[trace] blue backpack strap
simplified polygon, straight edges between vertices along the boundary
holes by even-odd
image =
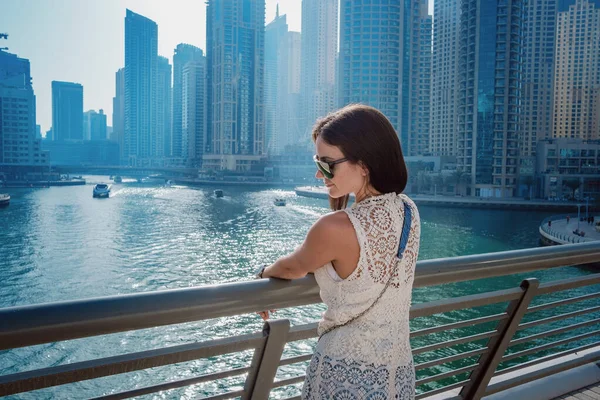
[[[412,210],[410,206],[403,200],[404,208],[404,219],[403,224],[397,256],[398,258],[402,258],[404,250],[405,250],[408,242],[412,220]]]

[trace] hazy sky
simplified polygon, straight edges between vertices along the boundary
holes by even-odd
[[[173,50],[179,42],[193,44],[205,50],[205,0],[103,0],[99,1],[75,0],[0,0],[0,32],[9,33],[9,40],[0,40],[0,47],[9,47],[9,52],[30,60],[34,89],[37,99],[37,118],[43,133],[51,127],[51,81],[56,80],[82,83],[84,90],[84,111],[103,109],[108,115],[108,124],[112,126],[112,101],[115,91],[115,72],[124,65],[124,26],[125,10],[128,8],[153,20],[158,24],[158,53],[172,60]],[[301,0],[266,0],[266,21],[270,22],[274,17],[277,2],[280,7],[280,14],[287,14],[289,30],[301,31]]]

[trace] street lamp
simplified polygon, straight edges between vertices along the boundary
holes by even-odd
[[[577,205],[578,209],[578,213],[577,222],[578,222],[577,227],[577,231],[579,231],[580,225],[580,210],[581,204],[579,204]]]

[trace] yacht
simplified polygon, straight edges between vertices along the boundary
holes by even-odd
[[[274,205],[277,206],[285,206],[286,204],[286,203],[285,199],[281,198],[276,198],[274,201]]]
[[[6,194],[0,194],[0,207],[8,206],[10,202],[10,195]]]
[[[219,198],[223,197],[223,190],[217,189],[218,190],[214,190],[214,193],[215,197]]]
[[[93,194],[93,198],[100,197],[104,197],[108,198],[110,194],[111,186],[107,184],[101,183],[94,185]]]
[[[117,183],[122,183],[122,177],[120,176],[115,176],[114,178],[114,182]]]

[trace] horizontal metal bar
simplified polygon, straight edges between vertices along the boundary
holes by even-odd
[[[429,328],[424,329],[411,332],[410,335],[411,338],[449,330],[456,329],[495,321],[499,321],[507,318],[507,313],[502,313],[484,317],[476,318],[464,321],[461,321]]]
[[[459,344],[461,344],[489,338],[496,336],[499,333],[496,331],[491,331],[473,335],[459,338],[444,342],[442,342],[413,349],[412,351],[413,355],[418,354],[424,353],[436,350],[442,348],[447,348]]]
[[[536,353],[544,350],[549,349],[566,344],[576,341],[580,340],[600,334],[600,330],[595,330],[597,331],[590,332],[569,338],[553,342],[543,345],[539,346],[529,349],[513,353],[506,355],[503,357],[501,362],[504,362],[527,355]]]
[[[578,244],[570,244],[558,246],[550,246],[532,249],[516,250],[501,252],[441,259],[420,261],[417,265],[414,287],[421,287],[434,285],[522,273],[570,265],[580,265],[600,261],[600,242],[591,242]]]
[[[290,281],[277,279],[266,279],[201,287],[141,293],[28,306],[22,306],[0,309],[0,350],[105,334],[250,313],[267,309],[294,307],[321,302],[319,291],[313,274],[304,278]],[[600,242],[545,247],[434,260],[418,261],[414,286],[418,287],[500,276],[568,265],[575,265],[600,261]]]
[[[312,338],[317,337],[317,331],[318,323],[311,323],[309,324],[300,325],[296,326],[292,326],[287,336],[287,343],[290,343],[296,341],[304,340]]]
[[[244,390],[239,390],[237,391],[233,391],[229,392],[219,395],[208,397],[203,398],[200,400],[222,400],[235,398],[244,395]]]
[[[284,359],[281,360],[279,364],[280,367],[283,366],[297,363],[301,362],[308,361],[312,358],[313,354],[307,354],[305,355],[297,356]]]
[[[0,350],[71,339],[200,320],[251,313],[258,310],[293,307],[321,302],[316,282],[312,276],[306,278],[292,281],[263,279],[240,283],[233,283],[185,289],[168,290],[29,306],[23,306],[0,309]]]
[[[546,324],[557,321],[595,312],[600,310],[600,306],[596,306],[572,312],[561,314],[554,316],[532,321],[525,323],[520,324],[517,329],[518,331],[528,329],[535,326]]]
[[[277,388],[291,385],[299,383],[304,382],[305,378],[304,374],[303,376],[299,376],[276,381],[273,383],[272,388],[273,389]]]
[[[481,349],[465,352],[450,356],[433,360],[415,365],[415,371],[423,369],[431,368],[431,367],[451,362],[458,360],[467,358],[482,354],[488,351],[488,348]]]
[[[216,356],[225,354],[234,353],[258,347],[265,340],[261,332],[252,334],[163,348],[68,364],[8,375],[0,376],[0,396],[19,393],[54,386],[101,377],[135,371],[149,368]]]
[[[540,285],[538,291],[538,296],[546,294],[588,286],[600,284],[600,273],[590,275],[581,277],[571,278],[549,282]]]
[[[125,399],[157,392],[164,391],[196,384],[230,377],[244,374],[250,371],[251,367],[245,367],[221,372],[204,375],[197,377],[179,380],[133,390],[109,395],[98,397],[90,400],[116,400]]]
[[[464,386],[471,381],[468,379],[449,385],[433,390],[416,395],[415,400],[425,399],[426,398],[454,389]],[[449,398],[444,400],[464,400],[459,396],[454,396],[456,397]]]
[[[514,366],[506,368],[496,372],[495,376],[497,376],[508,373],[542,363],[544,362],[553,360],[564,356],[573,354],[587,350],[599,346],[599,343],[592,343],[587,345],[581,346],[561,352],[538,358],[533,360],[518,364]]]
[[[588,300],[600,297],[600,292],[594,293],[560,300],[531,307],[529,307],[527,312],[530,313],[536,312],[550,308],[556,307],[560,306]]]
[[[462,373],[468,372],[476,368],[480,364],[476,363],[465,367],[454,370],[439,374],[424,378],[416,381],[416,387],[430,382],[436,381],[450,377],[458,375]]]
[[[600,360],[600,351],[590,353],[579,358],[567,361],[544,368],[536,370],[526,374],[520,375],[510,379],[489,385],[484,395],[489,395],[503,391],[522,384],[543,378],[564,371],[575,368],[579,366],[594,362]]]
[[[574,324],[568,326],[555,329],[536,334],[535,334],[512,340],[508,346],[513,346],[528,342],[549,336],[555,335],[587,326],[594,325],[600,323],[600,319],[594,319],[592,320]]]
[[[414,304],[411,308],[409,314],[411,319],[424,317],[456,310],[478,307],[493,304],[512,301],[521,297],[523,291],[519,288],[502,290],[497,291],[444,299],[423,303]]]

